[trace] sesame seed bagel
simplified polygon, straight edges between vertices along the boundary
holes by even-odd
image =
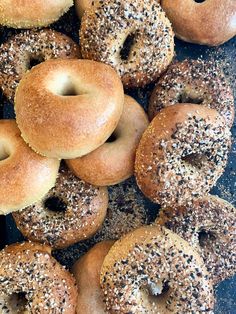
[[[59,161],[55,159],[50,159],[37,154],[29,148],[20,136],[20,132],[14,120],[0,120],[0,176],[1,180],[0,189],[0,215],[5,215],[13,211],[19,210],[28,206],[42,198],[54,185],[55,183],[59,167]]]
[[[24,139],[36,152],[49,157],[53,157],[61,159],[70,159],[79,157],[88,153],[94,150],[103,144],[115,129],[122,113],[124,100],[124,94],[121,82],[117,74],[110,66],[93,61],[87,60],[58,59],[46,61],[36,66],[24,75],[18,87],[15,98],[15,104],[16,120]]]
[[[214,299],[212,285],[208,278],[208,273],[200,256],[191,248],[189,244],[178,236],[167,229],[156,226],[147,226],[135,230],[116,242],[105,257],[102,267],[100,280],[107,312],[124,314],[150,313],[213,313]]]
[[[172,22],[176,36],[185,41],[212,46],[216,46],[224,43],[236,35],[236,4],[235,0],[207,0],[203,1],[191,0],[162,0],[161,4],[171,22]]]
[[[24,73],[28,71],[33,65],[49,59],[64,58],[80,58],[80,49],[69,37],[53,30],[44,29],[39,31],[24,31],[12,37],[0,46],[0,85],[3,92],[8,99],[13,102],[16,89]]]
[[[193,199],[206,195],[216,182],[223,172],[227,162],[228,153],[231,145],[231,134],[226,124],[225,119],[218,114],[216,110],[193,104],[177,104],[165,108],[158,113],[144,133],[137,150],[135,165],[136,180],[143,193],[153,201],[164,206],[173,205],[183,205],[192,201]]]
[[[235,239],[236,229],[236,211],[234,207],[226,201],[215,196],[207,195],[209,196],[196,200],[190,207],[167,208],[160,212],[160,215],[156,222],[167,227],[190,243],[202,256],[214,284],[216,284],[223,280],[232,276],[236,273],[236,243]]]
[[[95,185],[102,186],[113,185],[121,182],[133,175],[134,171],[134,165],[136,149],[143,133],[147,127],[149,122],[145,112],[141,106],[132,98],[126,95],[125,99],[123,112],[118,124],[110,139],[105,143],[94,151],[87,155],[76,159],[68,160],[67,164],[76,175],[85,181]]]
[[[186,60],[172,64],[158,82],[151,96],[148,110],[150,119],[153,119],[156,114],[162,109],[168,106],[178,103],[195,103],[209,107],[217,110],[221,115],[225,117],[227,124],[231,127],[234,120],[234,101],[233,92],[221,68],[211,61],[195,60]]]
[[[43,27],[47,26],[52,23],[58,20],[64,13],[68,11],[73,4],[73,0],[22,0],[1,0],[0,5],[0,24],[8,27],[29,29],[27,28]]]
[[[55,187],[51,189],[43,199],[31,206],[14,214],[14,218],[17,226],[25,237],[33,241],[49,244],[54,248],[64,248],[77,242],[92,236],[100,227],[105,219],[108,203],[108,194],[106,188],[95,187],[82,181],[74,176],[70,171],[62,166],[57,179]]]
[[[80,32],[81,55],[86,59],[91,59],[107,63],[114,67],[121,77],[123,83],[126,88],[143,86],[157,79],[170,63],[174,54],[174,34],[172,30],[171,25],[165,14],[156,0],[131,0],[127,1],[113,0],[101,1],[88,9],[83,15]]]
[[[105,314],[105,305],[103,301],[103,297],[100,285],[100,274],[102,265],[105,257],[114,243],[114,241],[104,241],[97,244],[92,248],[73,265],[72,272],[75,277],[77,283],[78,289],[77,310],[77,314]]]
[[[75,314],[77,293],[74,279],[71,274],[64,269],[51,255],[51,251],[49,247],[28,242],[24,242],[11,245],[7,247],[0,252],[0,310],[1,314],[14,313],[67,314]]]

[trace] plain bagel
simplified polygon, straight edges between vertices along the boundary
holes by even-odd
[[[203,1],[195,0],[162,0],[161,4],[172,24],[177,37],[185,41],[190,42],[212,46],[216,46],[224,43],[236,35],[236,0],[201,0]]]
[[[76,158],[89,153],[97,148],[107,140],[116,127],[122,113],[124,100],[124,96],[123,87],[119,78],[115,71],[109,66],[98,62],[87,60],[58,59],[56,60],[49,60],[38,65],[31,69],[21,80],[15,96],[15,104],[16,120],[24,139],[36,152],[49,157],[53,157],[61,159],[69,159]]]
[[[44,27],[58,20],[64,13],[68,11],[73,4],[73,0],[22,0],[0,0],[0,24],[9,27],[18,28],[22,28],[26,29],[29,28]]]
[[[0,189],[0,214],[4,214],[24,208],[39,200],[54,186],[58,172],[59,166],[59,161],[56,159],[50,159],[39,155],[30,149],[20,136],[20,131],[17,126],[15,120],[0,120],[0,176],[1,180]]]
[[[100,274],[102,265],[105,257],[114,243],[114,241],[102,241],[93,247],[74,264],[72,271],[76,280],[78,288],[77,314],[105,314],[105,304],[103,301],[103,296],[102,291],[100,285]]]
[[[118,124],[112,135],[112,137],[105,143],[94,151],[89,154],[77,159],[66,161],[71,170],[79,177],[85,181],[98,186],[104,186],[117,184],[132,176],[134,172],[134,165],[136,149],[143,133],[147,127],[149,122],[145,112],[141,106],[132,98],[126,95],[125,99],[123,112]]]

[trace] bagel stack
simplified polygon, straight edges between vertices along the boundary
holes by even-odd
[[[224,5],[218,0],[199,1],[167,0],[75,0],[73,7],[73,0],[1,0],[0,5],[0,28],[4,27],[4,42],[0,44],[0,89],[9,103],[6,110],[14,110],[14,119],[0,119],[0,215],[12,214],[16,226],[26,241],[6,246],[0,253],[0,313],[13,313],[68,314],[205,313],[212,314],[215,306],[214,288],[222,281],[236,274],[235,208],[229,203],[209,193],[225,170],[232,141],[231,130],[235,113],[233,92],[222,69],[212,61],[194,60],[175,61],[174,36],[190,42],[214,46],[225,42],[235,35],[236,4],[234,0],[226,0]],[[153,88],[147,109],[144,103]],[[69,10],[69,15],[52,25]]]

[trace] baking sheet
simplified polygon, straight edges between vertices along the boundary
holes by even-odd
[[[230,81],[236,98],[236,38],[234,38],[222,46],[214,48],[185,43],[176,39],[176,59],[181,60],[188,58],[193,58],[212,59],[216,60],[223,66],[224,70]],[[140,209],[141,214],[146,213],[143,219],[148,223],[153,222],[158,213],[159,206],[152,203],[143,196],[136,186],[134,178],[131,179],[118,186],[113,187],[109,187],[109,193],[111,198],[119,200],[120,208],[123,215],[127,209],[129,211],[130,227],[134,219],[132,219],[134,213],[134,208]],[[227,167],[224,174],[218,181],[216,187],[212,188],[212,193],[218,195],[236,206],[236,145],[234,140]],[[216,314],[236,314],[236,275],[233,279],[223,281],[216,289],[216,295],[217,301],[215,311]],[[100,235],[72,246],[65,250],[59,250],[54,252],[54,256],[64,265],[70,268],[75,260],[96,242],[103,238]],[[18,230],[17,230],[11,215],[4,217],[0,216],[0,247],[24,239]],[[70,11],[51,27],[68,35],[78,42],[78,35],[79,23],[73,8]],[[146,110],[149,97],[154,85],[152,84],[143,89],[138,89],[125,91],[138,100]],[[14,118],[14,110],[12,105],[8,103],[4,97],[0,93],[0,119]],[[5,42],[7,38],[20,31],[19,30],[9,29],[5,28],[0,36],[0,43]],[[115,224],[114,228],[119,228],[119,224],[122,224],[122,215],[119,220],[117,217],[113,217],[109,224]],[[232,128],[233,138],[236,139],[236,123]],[[114,208],[114,204],[110,200],[109,207],[110,213]],[[126,201],[127,205],[123,205],[124,201]]]

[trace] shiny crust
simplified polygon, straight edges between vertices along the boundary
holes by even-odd
[[[85,181],[98,186],[104,186],[117,184],[132,176],[134,172],[134,165],[136,149],[143,133],[149,124],[148,119],[142,107],[132,98],[128,96],[125,96],[125,100],[123,112],[117,127],[113,133],[115,137],[115,141],[111,142],[107,142],[94,151],[87,155],[73,160],[68,160],[67,163],[71,170],[79,177]]]
[[[0,214],[6,214],[26,207],[42,198],[55,184],[59,166],[59,161],[55,159],[50,159],[37,154],[29,148],[20,136],[20,132],[14,120],[0,120],[0,176],[1,180],[0,189]],[[9,156],[7,159],[1,160],[2,158]]]
[[[1,45],[0,50],[0,85],[2,90],[6,97],[13,102],[16,89],[24,73],[30,69],[30,60],[37,60],[40,62],[50,59],[55,59],[60,58],[64,59],[71,58],[80,58],[80,48],[74,41],[65,35],[50,29],[44,29],[39,31],[29,31],[31,30],[24,31],[12,37],[6,42]]]
[[[102,267],[100,280],[107,312],[120,314],[131,313],[213,313],[214,299],[212,285],[208,279],[208,275],[201,257],[191,248],[189,244],[178,236],[167,229],[156,226],[145,226],[134,231],[128,234],[116,242],[105,257]],[[167,282],[169,288],[167,292],[158,298],[151,298],[150,291],[154,294],[158,294],[163,282]]]
[[[43,199],[31,206],[23,210],[18,212],[13,215],[18,228],[25,237],[33,241],[50,244],[53,248],[65,248],[75,243],[90,237],[101,227],[106,215],[108,204],[108,193],[106,187],[96,187],[82,181],[73,175],[68,169],[61,167],[55,186],[47,193]],[[54,212],[46,207],[46,201],[54,198],[54,207]],[[61,212],[59,210],[60,206],[60,202],[64,202],[61,206],[65,206],[65,210]],[[55,198],[59,198],[57,203]]]
[[[0,253],[0,275],[1,279],[0,284],[0,309],[7,313],[6,308],[12,313],[17,313],[11,309],[17,305],[12,303],[11,294],[22,292],[26,293],[27,304],[24,309],[27,313],[58,314],[75,314],[77,293],[74,279],[71,274],[64,269],[50,254],[50,248],[25,242],[20,244],[14,244],[5,248]]]
[[[104,143],[116,127],[123,110],[124,96],[123,87],[119,78],[115,71],[109,66],[94,61],[84,60],[74,60],[70,59],[64,60],[56,59],[58,60],[49,60],[36,66],[22,78],[16,93],[15,104],[16,120],[25,141],[36,151],[40,154],[61,159],[70,159],[79,157],[92,151]]]
[[[192,202],[193,199],[206,195],[222,174],[227,163],[228,153],[231,146],[231,134],[226,124],[225,119],[218,114],[216,110],[202,106],[191,104],[177,104],[165,108],[158,113],[144,133],[137,150],[135,165],[136,180],[143,193],[153,201],[165,206],[172,205],[183,205]]]
[[[80,37],[81,51],[83,58],[104,62],[114,67],[120,76],[125,87],[127,88],[144,86],[149,83],[154,81],[164,72],[174,56],[174,34],[170,23],[165,14],[156,0],[138,0],[128,1],[112,0],[110,1],[101,1],[88,9],[84,14],[82,19],[80,31]],[[127,57],[121,57],[121,51],[127,38],[132,34],[135,36]]]
[[[163,225],[171,230],[189,242],[190,245],[201,254],[214,284],[217,284],[221,281],[233,276],[236,272],[236,243],[235,239],[236,229],[236,209],[228,202],[216,196],[209,195],[197,200],[190,207],[168,208],[161,211],[156,221],[157,224]]]
[[[100,285],[100,274],[102,265],[105,257],[114,243],[114,241],[104,241],[97,244],[92,248],[73,265],[72,272],[75,277],[77,283],[78,291],[77,310],[77,314],[105,314],[105,305],[103,301],[103,297]]]
[[[64,13],[68,11],[73,4],[73,0],[22,0],[1,0],[0,5],[0,24],[8,27],[19,28],[25,28],[23,29],[38,27],[44,27],[58,20]]]
[[[171,65],[165,74],[161,77],[152,93],[149,104],[148,110],[150,119],[153,119],[156,114],[162,109],[166,107],[180,102],[180,98],[184,102],[195,102],[200,104],[217,110],[225,118],[230,128],[234,120],[234,99],[233,92],[220,66],[211,61],[195,60],[189,60],[187,59],[181,62],[176,62]]]
[[[212,46],[216,46],[224,43],[236,35],[236,0],[207,0],[202,3],[197,3],[192,0],[162,0],[161,4],[172,24],[177,37],[185,41],[190,42]]]

